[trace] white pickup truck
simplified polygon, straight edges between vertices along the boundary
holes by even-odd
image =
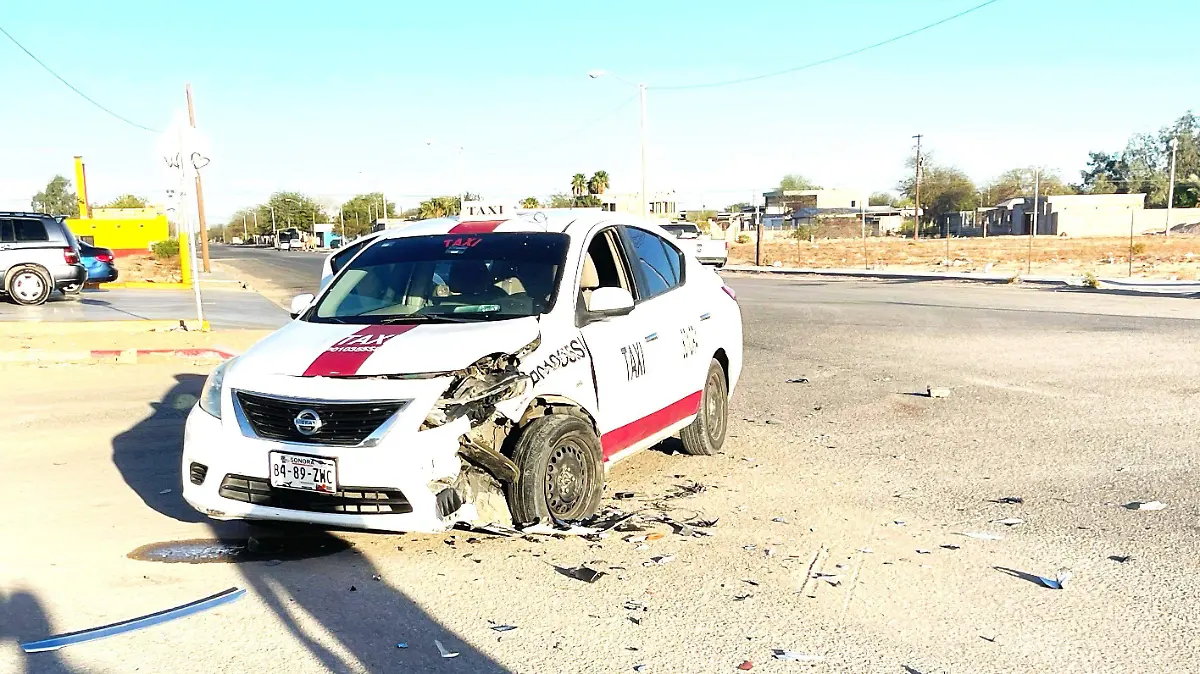
[[[708,236],[703,234],[696,224],[689,222],[672,222],[662,226],[677,240],[679,247],[690,249],[702,264],[713,265],[721,268],[728,262],[728,242],[724,240],[715,240]]]

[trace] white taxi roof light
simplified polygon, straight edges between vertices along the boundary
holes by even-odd
[[[516,215],[516,206],[500,202],[468,201],[463,201],[459,218],[459,222],[506,220]]]

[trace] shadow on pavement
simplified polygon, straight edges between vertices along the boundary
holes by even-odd
[[[51,625],[37,597],[29,592],[18,590],[7,594],[0,590],[0,644],[10,640],[17,644],[42,639],[53,634]],[[24,666],[13,674],[70,674],[76,671],[64,663],[55,650],[41,653],[26,654],[17,652],[16,656]]]
[[[215,539],[230,539],[236,530],[269,541],[283,537],[305,537],[305,547],[317,546],[342,551],[315,558],[282,560],[248,561],[237,565],[249,589],[263,599],[277,621],[329,671],[436,671],[440,673],[508,672],[503,667],[464,642],[385,580],[373,580],[381,572],[359,551],[351,548],[333,533],[316,527],[258,526],[235,522],[226,523],[208,520],[192,510],[179,496],[183,429],[191,401],[198,395],[205,377],[193,374],[178,374],[173,388],[156,404],[150,416],[113,439],[113,460],[127,484],[155,513],[178,520],[205,523]],[[458,657],[443,659],[434,644],[435,638]],[[262,644],[264,650],[292,647],[292,643]],[[249,602],[235,610],[255,610]],[[217,637],[195,633],[197,640]],[[403,650],[396,646],[401,641],[409,646]]]

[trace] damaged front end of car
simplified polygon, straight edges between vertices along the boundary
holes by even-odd
[[[457,457],[462,460],[459,473],[455,477],[436,479],[428,485],[432,493],[436,494],[438,515],[445,521],[465,521],[470,524],[512,526],[512,518],[506,494],[508,488],[518,478],[519,468],[504,452],[510,437],[518,428],[533,396],[531,376],[519,369],[522,360],[541,345],[540,335],[531,342],[513,353],[487,355],[465,368],[447,374],[452,381],[430,410],[420,430],[427,431],[453,425],[465,429],[458,437]]]

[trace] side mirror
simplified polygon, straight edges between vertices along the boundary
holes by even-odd
[[[315,295],[308,293],[295,296],[292,300],[290,306],[290,315],[293,319],[297,317],[307,309],[315,299]]]
[[[634,301],[630,293],[622,287],[601,287],[593,290],[588,302],[587,310],[592,315],[605,317],[626,315],[634,309]]]

